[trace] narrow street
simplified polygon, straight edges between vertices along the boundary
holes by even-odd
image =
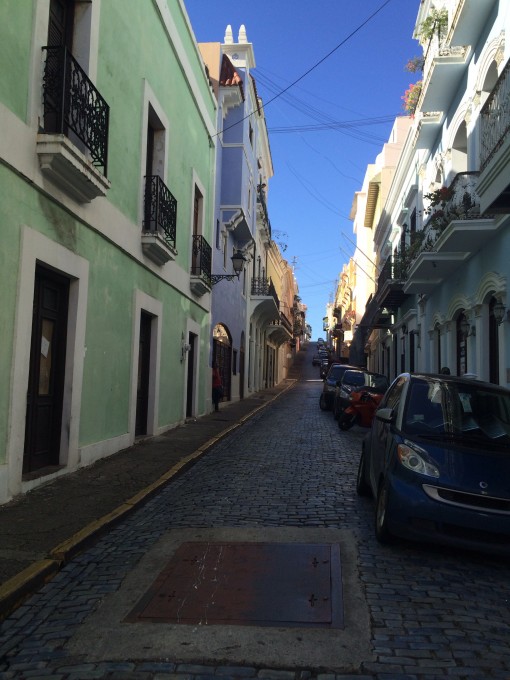
[[[504,558],[401,542],[391,547],[380,547],[373,533],[373,501],[358,498],[354,486],[363,429],[341,432],[330,412],[321,412],[318,405],[322,383],[310,361],[316,345],[310,344],[300,379],[295,386],[226,438],[194,466],[68,566],[0,625],[0,678],[58,678],[62,680],[97,678],[138,679],[269,678],[276,680],[334,679],[421,680],[450,677],[459,679],[510,678],[510,570]],[[308,626],[308,613],[301,608],[287,626],[280,620],[268,625],[221,625],[203,619],[185,624],[132,618],[132,612],[183,542],[207,546],[253,543],[304,547],[339,546],[339,561],[331,570],[331,594],[340,604],[340,624],[330,625],[329,619]],[[338,588],[338,565],[343,582]]]

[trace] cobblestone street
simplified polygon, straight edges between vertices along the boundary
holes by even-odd
[[[429,680],[449,677],[461,679],[510,679],[509,567],[505,560],[472,553],[400,542],[391,547],[381,547],[374,538],[372,501],[356,496],[355,479],[363,430],[340,431],[330,412],[321,412],[318,405],[322,383],[316,379],[318,371],[308,359],[298,384],[222,441],[203,459],[75,560],[3,622],[0,632],[0,678],[58,678],[62,680],[101,678],[162,680],[172,678],[272,678],[276,680],[334,679]],[[90,636],[105,637],[95,623],[102,604],[119,595],[143,558],[169,535],[185,537],[230,535],[267,536],[269,541],[279,536],[305,537],[303,542],[323,541],[328,532],[345,538],[354,575],[368,615],[367,646],[359,667],[316,663],[302,664],[261,663],[251,664],[226,664],[225,659],[177,657],[141,655],[134,638],[132,654],[107,658],[85,645]],[[346,611],[346,628],[358,612]],[[301,629],[297,639],[313,635],[308,629]],[[354,606],[346,595],[343,607]]]

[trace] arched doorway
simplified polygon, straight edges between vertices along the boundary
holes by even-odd
[[[231,397],[231,381],[232,345],[230,333],[226,327],[222,324],[218,324],[214,327],[213,334],[213,350],[212,361],[216,363],[222,379],[223,391],[223,396],[222,401],[230,401]]]

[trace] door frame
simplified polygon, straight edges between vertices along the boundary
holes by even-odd
[[[54,477],[61,476],[79,465],[79,432],[85,347],[89,269],[88,261],[23,224],[20,236],[20,262],[16,295],[17,303],[13,337],[12,368],[10,383],[11,400],[8,418],[8,431],[6,465],[0,465],[0,502],[4,502],[16,494],[25,493]],[[38,262],[42,265],[53,269],[70,279],[67,327],[67,354],[66,352],[60,452],[60,464],[66,468],[55,472],[50,475],[28,481],[22,481],[22,474],[26,413],[26,399],[29,376],[33,300],[36,266]]]
[[[132,334],[132,361],[129,418],[129,437],[131,445],[135,440],[136,422],[137,390],[139,354],[140,326],[141,311],[145,312],[152,316],[150,352],[149,385],[147,419],[147,435],[158,434],[159,396],[160,380],[161,338],[161,322],[163,310],[163,303],[139,290],[135,290],[133,303]]]
[[[62,419],[64,396],[65,362],[67,347],[67,320],[69,305],[69,278],[38,262],[36,266],[34,292],[34,310],[32,326],[31,350],[27,396],[26,428],[24,445],[23,468],[24,478],[46,476],[49,470],[60,466],[60,445],[62,437]],[[41,394],[41,386],[42,356],[48,357],[48,349],[50,358],[50,367],[46,375],[45,388]],[[47,424],[44,452],[38,448],[41,421]],[[49,308],[45,302],[45,290],[56,291],[56,305]],[[43,341],[48,330],[44,330],[45,321],[51,325],[51,333],[46,340],[47,346],[44,354]]]

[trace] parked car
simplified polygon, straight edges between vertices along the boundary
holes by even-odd
[[[388,542],[395,536],[463,547],[510,553],[510,390],[476,380],[444,375],[402,374],[394,381],[384,397],[374,419],[372,427],[363,442],[356,483],[358,494],[375,496],[375,533],[379,542]]]
[[[320,365],[322,358],[320,354],[318,353],[317,353],[313,355],[312,360],[312,365]]]
[[[321,410],[329,410],[332,406],[336,387],[339,382],[346,371],[355,367],[345,364],[335,363],[331,363],[323,383],[323,388],[320,396],[319,403]]]
[[[320,368],[320,378],[323,379],[325,378],[329,370],[331,364],[329,359],[324,359],[324,357],[321,361]]]
[[[346,408],[350,405],[353,392],[357,390],[362,390],[371,392],[375,394],[384,394],[389,386],[389,381],[385,375],[368,371],[360,368],[350,367],[348,371],[343,374],[340,384],[336,386],[333,397],[333,410],[335,419],[339,419]]]

